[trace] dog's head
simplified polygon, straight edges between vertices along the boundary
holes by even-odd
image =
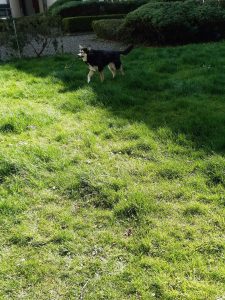
[[[82,60],[86,62],[87,60],[88,53],[92,50],[91,49],[90,47],[84,47],[80,45],[79,46],[79,50],[78,57],[82,59]]]

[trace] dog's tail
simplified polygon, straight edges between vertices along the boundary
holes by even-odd
[[[131,53],[129,52],[133,49],[133,45],[131,45],[127,47],[124,51],[120,51],[120,54],[125,55],[127,55],[129,53]]]

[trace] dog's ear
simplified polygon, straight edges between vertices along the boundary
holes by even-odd
[[[81,45],[79,45],[79,49],[83,49],[84,47]]]
[[[91,51],[91,49],[92,49],[89,45],[87,49],[89,50],[87,51]]]

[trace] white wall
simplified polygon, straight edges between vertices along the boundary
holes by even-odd
[[[22,16],[22,12],[20,7],[19,2],[18,0],[10,0],[10,5],[12,13],[12,16],[16,18],[16,17],[20,17]]]
[[[16,18],[17,17],[21,17],[23,15],[19,4],[19,0],[9,0],[12,13],[12,16]],[[31,15],[35,13],[32,5],[32,1],[30,0],[25,0],[27,11],[28,14]],[[43,0],[39,0],[39,5],[41,13],[43,10]],[[47,0],[47,3],[48,7],[53,4],[56,0]],[[0,0],[0,4],[5,4],[7,3],[6,0]]]
[[[47,3],[48,7],[53,4],[56,0],[47,0]]]
[[[44,10],[43,5],[43,1],[41,0],[39,0],[39,4],[40,12],[43,12]]]

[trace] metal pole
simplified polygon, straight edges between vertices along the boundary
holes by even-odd
[[[17,32],[16,28],[15,19],[12,19],[14,29],[16,41],[18,50],[19,58],[23,57],[21,55],[21,53],[19,44]]]
[[[47,1],[45,0],[43,0],[43,4],[44,12],[47,13]]]

